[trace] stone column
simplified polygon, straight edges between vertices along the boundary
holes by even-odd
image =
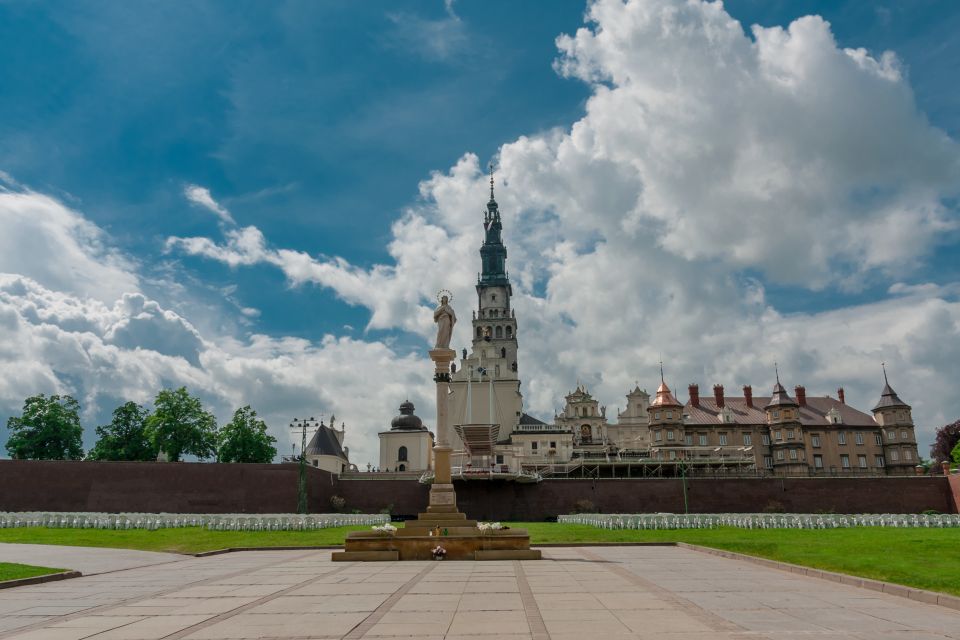
[[[437,399],[436,421],[437,440],[434,450],[434,462],[435,476],[430,491],[429,505],[426,510],[430,513],[457,513],[455,494],[451,478],[451,454],[448,407],[448,384],[450,380],[450,363],[456,358],[456,352],[448,348],[436,348],[428,352],[435,365],[435,376]]]

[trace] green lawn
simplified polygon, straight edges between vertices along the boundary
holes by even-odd
[[[529,529],[532,543],[576,543],[680,541],[927,589],[960,595],[960,529],[904,529],[862,528],[822,530],[748,530],[733,528],[705,530],[660,530],[642,531],[598,529],[590,526],[536,522],[509,524]],[[339,545],[348,531],[365,530],[369,527],[353,526],[302,532],[221,532],[192,528],[151,531],[135,530],[52,529],[36,528],[0,529],[0,542],[10,542],[110,547],[189,553],[233,547],[300,546]]]
[[[42,567],[11,563],[6,563],[0,562],[0,582],[10,580],[26,578],[62,572],[66,570],[63,569]]]

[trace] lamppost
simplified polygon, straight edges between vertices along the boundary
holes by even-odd
[[[290,428],[295,430],[299,428],[301,432],[301,446],[299,460],[298,487],[298,499],[297,512],[301,514],[306,514],[308,510],[306,474],[306,459],[305,452],[307,444],[307,427],[308,423],[306,419],[300,420],[295,418],[293,423],[290,424]]]

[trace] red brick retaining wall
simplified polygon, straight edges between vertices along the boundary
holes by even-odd
[[[294,512],[297,504],[297,464],[138,463],[0,460],[0,511],[124,511],[186,513],[265,513]],[[919,477],[835,478],[762,478],[688,479],[687,496],[690,513],[751,512],[775,509],[791,512],[882,513],[913,513],[931,509],[941,512],[956,512],[960,493],[960,477],[929,476]],[[572,512],[580,501],[588,501],[598,512],[684,512],[683,485],[679,479],[548,480],[538,484],[475,481],[456,483],[458,504],[470,517],[485,520],[540,520]],[[330,512],[330,498],[337,494],[346,499],[346,511],[377,512],[389,506],[394,514],[413,515],[423,510],[427,502],[428,487],[411,480],[367,479],[343,480],[315,468],[307,468],[310,512]]]

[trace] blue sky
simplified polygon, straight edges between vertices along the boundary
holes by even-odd
[[[0,170],[24,189],[52,198],[100,230],[98,241],[138,279],[138,293],[181,317],[195,331],[175,344],[240,342],[249,353],[254,335],[320,345],[327,335],[385,348],[402,360],[425,345],[423,328],[407,322],[429,298],[422,292],[405,311],[392,303],[388,322],[370,321],[376,310],[320,278],[296,282],[289,271],[258,259],[233,267],[202,252],[172,249],[167,238],[208,238],[219,244],[228,232],[211,211],[184,198],[185,187],[199,185],[244,228],[256,227],[271,247],[308,254],[321,263],[338,256],[355,271],[398,262],[390,243],[411,242],[393,226],[416,212],[455,235],[443,222],[442,188],[422,187],[434,172],[447,177],[468,152],[482,168],[504,146],[566,132],[587,113],[589,99],[618,81],[590,82],[584,74],[559,72],[557,37],[584,27],[584,1],[514,2],[460,0],[456,2],[0,2]],[[891,287],[926,286],[945,307],[917,318],[918,327],[946,313],[952,327],[958,279],[956,190],[928,184],[922,176],[903,193],[933,193],[941,216],[908,259],[854,258],[867,267],[850,266],[836,245],[825,251],[827,269],[797,269],[796,278],[757,256],[729,260],[709,249],[686,251],[665,234],[655,245],[680,261],[668,268],[694,282],[719,265],[735,297],[761,287],[765,306],[793,322],[834,323],[825,312],[872,313],[863,306],[892,301]],[[806,1],[736,0],[725,3],[726,11],[748,31],[751,24],[786,27],[802,16],[819,15],[828,21],[839,48],[864,48],[873,59],[893,50],[917,112],[910,121],[955,140],[960,134],[960,6],[948,0]],[[576,216],[554,202],[541,207],[507,168],[508,236],[514,273],[528,272],[529,309],[569,321],[568,311],[537,306],[566,290],[534,256],[561,255],[567,241],[578,256],[595,256],[589,241],[608,237],[606,227],[567,227],[568,237],[536,245],[551,216]],[[597,386],[608,402],[616,403],[626,381],[647,376],[652,353],[671,349],[653,337],[633,354],[638,366],[612,374],[597,359],[582,359],[582,371],[566,363],[558,376],[570,387],[579,376]],[[89,399],[91,428],[124,393],[84,387],[82,373],[53,364],[37,391],[71,391]],[[694,355],[677,355],[678,384],[714,376],[757,376],[773,358],[764,353],[761,364],[696,362]],[[332,384],[337,389],[312,401],[307,390],[289,390],[290,418],[314,406],[348,416],[359,413],[344,397],[363,397],[364,390]],[[823,381],[817,391],[830,392],[847,377],[864,389],[862,405],[873,403],[869,383],[877,371],[824,375],[824,362],[797,355],[797,374]],[[528,344],[532,373],[557,370],[549,323],[532,323]],[[394,407],[404,386],[426,402],[430,392],[414,365],[405,361],[395,394],[377,406]],[[901,357],[902,379],[910,377],[917,395],[937,369],[915,353]],[[546,415],[566,388],[531,382],[530,405]],[[192,381],[187,374],[155,373],[133,394],[148,399],[151,385]],[[639,65],[680,65],[683,57],[662,47]],[[231,404],[212,379],[198,384],[222,413]],[[375,418],[367,415],[360,452],[374,451]],[[929,405],[923,415],[932,425],[960,408]],[[701,283],[685,295],[705,300],[719,289]],[[2,419],[21,401],[11,390],[0,411]],[[696,341],[703,331],[692,325],[675,340]],[[865,363],[886,358],[879,343],[876,352],[860,351]],[[3,265],[3,271],[28,275],[55,291],[32,271]],[[465,273],[476,270],[477,254],[464,251]],[[594,331],[592,316],[573,319],[573,325]],[[134,349],[149,334],[135,334],[123,347]],[[282,428],[284,410],[279,405],[268,412]],[[649,229],[672,223],[657,212]],[[737,313],[763,318],[745,302]],[[477,190],[470,206],[482,207],[485,194]],[[656,336],[652,316],[642,332]]]

